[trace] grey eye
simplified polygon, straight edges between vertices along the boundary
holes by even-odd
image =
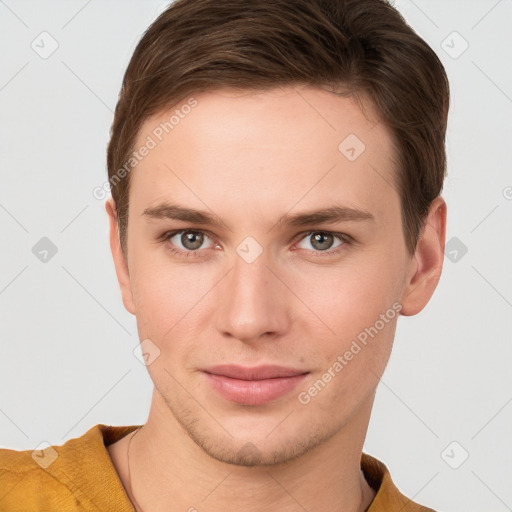
[[[187,250],[192,251],[199,249],[203,245],[205,241],[208,237],[205,234],[198,231],[192,231],[183,231],[175,234],[169,239],[175,246],[176,244],[178,248]]]
[[[201,247],[203,243],[204,236],[202,233],[190,232],[186,232],[181,234],[181,240],[180,240],[184,247],[191,250],[195,250]]]
[[[344,242],[340,237],[328,232],[321,231],[318,231],[307,234],[301,242],[301,244],[305,241],[309,241],[310,246],[316,251],[325,251],[336,247],[342,244]],[[301,248],[310,250],[310,247],[299,245]],[[335,242],[337,238],[339,241],[337,245],[333,245]]]

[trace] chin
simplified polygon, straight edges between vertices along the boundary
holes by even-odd
[[[208,455],[217,461],[236,466],[247,467],[258,467],[273,466],[287,463],[305,454],[320,444],[322,440],[315,436],[307,440],[301,439],[290,439],[285,443],[280,439],[275,442],[269,442],[267,439],[260,442],[255,442],[229,438],[229,435],[223,439],[212,439],[211,437],[205,438],[195,432],[189,432],[191,439]]]
[[[273,421],[272,426],[263,430],[260,425],[256,430],[255,425],[256,419],[238,423],[237,428],[224,429],[222,425],[214,421],[208,416],[194,417],[189,414],[175,415],[174,416],[188,437],[206,454],[217,461],[241,467],[263,467],[284,464],[304,455],[332,437],[338,429],[329,430],[322,426],[306,425],[302,427],[292,422]]]

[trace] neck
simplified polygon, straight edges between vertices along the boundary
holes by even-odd
[[[235,502],[238,510],[246,512],[269,510],[279,510],[284,512],[300,510],[311,510],[355,512],[366,511],[376,494],[366,482],[360,468],[361,453],[373,401],[361,407],[353,420],[323,444],[297,458],[282,464],[250,467],[228,464],[212,458],[194,443],[173,417],[159,394],[155,391],[147,423],[138,432],[129,450],[130,480],[127,487],[129,496],[139,512],[147,512],[152,510],[187,511],[206,509],[220,512],[231,508]]]

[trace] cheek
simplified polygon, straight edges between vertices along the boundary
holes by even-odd
[[[315,339],[313,356],[316,361],[316,372],[312,375],[303,391],[310,397],[315,397],[315,404],[327,414],[337,417],[344,414],[364,398],[372,394],[386,366],[391,352],[400,304],[387,301],[381,296],[372,295],[377,292],[371,287],[367,288],[361,283],[352,289],[348,284],[345,289],[347,293],[342,293],[325,304],[322,320],[333,330]]]
[[[341,265],[337,268],[312,270],[303,273],[301,288],[297,294],[319,318],[308,315],[301,328],[314,343],[309,346],[310,354],[316,361],[317,372],[312,381],[328,380],[329,391],[317,404],[328,408],[334,403],[350,403],[357,398],[370,393],[380,378],[389,358],[400,308],[397,281],[400,276],[400,265],[381,255],[364,262],[359,260],[352,265]],[[317,387],[322,390],[322,384],[318,383]]]
[[[214,287],[217,280],[215,271],[202,265],[183,265],[171,264],[160,251],[133,251],[130,275],[139,331],[139,335],[145,338],[153,338],[160,343],[184,333],[196,329],[191,323],[201,312],[208,302],[208,291]]]
[[[305,271],[301,273],[301,277],[294,280],[297,295],[312,312],[316,314],[318,326],[323,328],[329,336],[340,339],[355,338],[361,330],[372,325],[379,319],[381,314],[385,314],[399,298],[399,292],[400,270],[396,264],[380,257],[376,263],[359,261],[353,264],[341,262],[338,267],[325,268],[312,266]]]

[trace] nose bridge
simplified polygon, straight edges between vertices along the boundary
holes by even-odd
[[[272,265],[270,257],[262,247],[259,248],[250,240],[240,244],[235,255],[231,272],[226,277],[220,291],[221,295],[217,312],[217,327],[220,333],[226,336],[230,336],[246,342],[255,341],[265,334],[271,334],[275,335],[281,333],[289,327],[289,315],[287,303],[283,299],[283,286],[268,267]]]

